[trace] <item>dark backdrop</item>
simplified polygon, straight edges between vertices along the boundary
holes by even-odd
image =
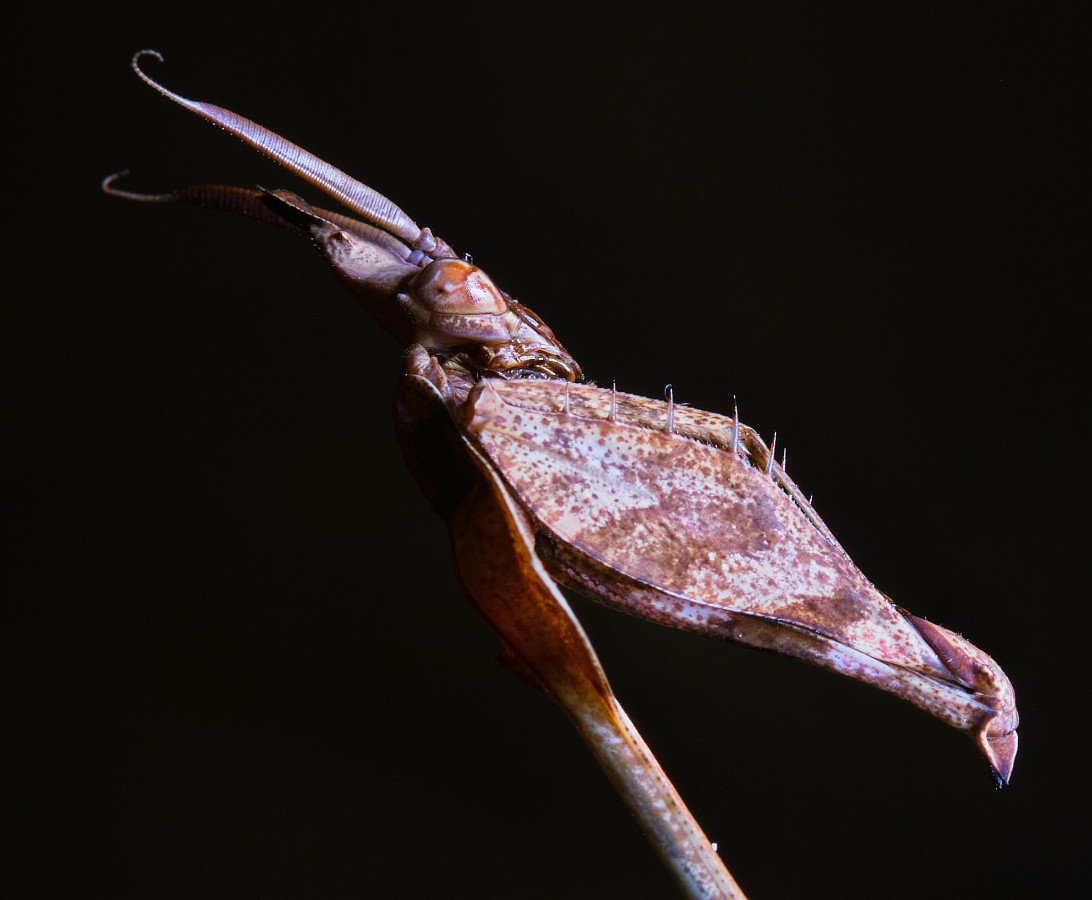
[[[495,638],[456,589],[444,533],[400,463],[388,406],[401,358],[300,240],[223,215],[126,203],[98,192],[102,175],[130,166],[129,187],[154,191],[205,180],[301,188],[275,167],[146,89],[126,68],[132,51],[151,45],[167,57],[153,72],[182,94],[223,104],[280,131],[385,192],[542,314],[594,379],[626,389],[728,413],[737,395],[744,420],[788,448],[789,470],[866,573],[902,605],[964,633],[1002,662],[1015,684],[1025,725],[1011,788],[997,792],[969,740],[903,703],[801,664],[577,605],[622,700],[751,897],[1063,897],[1087,856],[1086,577],[1086,335],[1073,307],[1087,299],[1087,160],[1077,146],[1089,94],[1077,62],[1088,50],[1072,23],[987,10],[931,16],[908,4],[850,14],[764,3],[761,13],[732,12],[729,5],[505,10],[329,3],[307,7],[204,8],[15,13],[3,53],[7,160],[0,323],[0,487],[4,808],[12,833],[7,896],[671,897],[671,882],[561,714],[495,663]]]

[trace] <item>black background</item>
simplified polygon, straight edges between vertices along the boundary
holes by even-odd
[[[303,188],[266,161],[144,88],[126,67],[133,51],[151,45],[167,57],[150,71],[180,93],[220,103],[272,127],[384,192],[536,309],[597,381],[658,398],[669,381],[678,400],[725,413],[738,395],[742,419],[788,448],[789,470],[869,577],[903,605],[965,634],[1001,662],[1015,684],[1025,725],[1011,788],[997,792],[969,740],[892,697],[796,663],[576,605],[621,699],[753,900],[780,897],[1062,897],[1087,864],[1088,808],[1086,433],[1087,337],[1076,303],[1087,303],[1086,84],[1078,64],[1088,48],[1075,23],[991,7],[932,15],[906,4],[839,12],[769,3],[750,13],[723,4],[523,9],[326,3],[309,7],[111,8],[52,15],[23,7],[5,36],[5,203],[0,331],[0,486],[4,812],[11,830],[5,896],[146,896],[665,897],[674,887],[561,713],[495,663],[495,637],[457,593],[443,530],[402,468],[388,408],[401,357],[298,239],[223,215],[126,203],[99,193],[101,176],[129,166],[131,189],[156,191],[203,181]]]

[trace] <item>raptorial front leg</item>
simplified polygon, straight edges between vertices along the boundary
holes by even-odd
[[[459,579],[465,595],[501,637],[502,661],[526,682],[541,690],[562,707],[618,791],[687,897],[704,900],[746,900],[743,894],[614,695],[586,634],[535,552],[533,536],[525,516],[499,476],[451,421],[440,386],[430,379],[427,354],[408,352],[407,369],[419,373],[403,376],[395,392],[395,422],[404,457],[428,500],[449,526]]]
[[[565,711],[684,892],[690,899],[745,900],[744,895],[613,693],[585,633],[566,602],[534,553],[532,535],[523,515],[496,474],[489,471],[454,512],[449,522],[460,581],[468,598],[503,638],[508,663],[524,678],[546,692]]]

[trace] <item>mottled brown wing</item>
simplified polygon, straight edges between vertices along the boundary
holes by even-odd
[[[898,666],[951,677],[934,652],[883,594],[868,582],[783,475],[771,465],[765,447],[749,429],[740,433],[733,451],[733,419],[676,406],[671,409],[673,432],[666,431],[669,404],[621,394],[612,395],[611,390],[526,381],[485,383],[472,400],[468,428],[532,516],[561,543],[620,574],[669,596],[684,627],[689,616],[707,617],[710,609],[747,613],[798,625]]]

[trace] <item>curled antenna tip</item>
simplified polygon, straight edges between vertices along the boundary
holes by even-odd
[[[160,52],[153,49],[147,48],[136,51],[132,58],[132,64],[134,68],[139,68],[139,60],[144,56],[154,56],[158,61],[163,62],[164,58]]]
[[[101,184],[102,190],[107,193],[113,193],[116,191],[111,187],[114,182],[129,175],[129,169],[124,169],[111,174],[102,179]]]
[[[176,94],[159,83],[141,69],[140,61],[143,57],[151,56],[160,62],[164,62],[164,57],[160,52],[152,49],[144,49],[136,52],[133,56],[131,62],[131,68],[142,81],[160,93],[187,108],[196,111],[198,105],[191,101]]]
[[[131,67],[138,76],[147,82],[150,82],[150,78],[141,70],[140,61],[144,56],[152,56],[159,62],[164,62],[164,57],[160,52],[153,49],[143,49],[136,52],[131,59]]]
[[[174,202],[176,198],[171,194],[150,194],[127,191],[114,186],[114,183],[129,174],[129,170],[125,169],[107,176],[101,181],[101,187],[104,192],[109,195],[142,202]]]

